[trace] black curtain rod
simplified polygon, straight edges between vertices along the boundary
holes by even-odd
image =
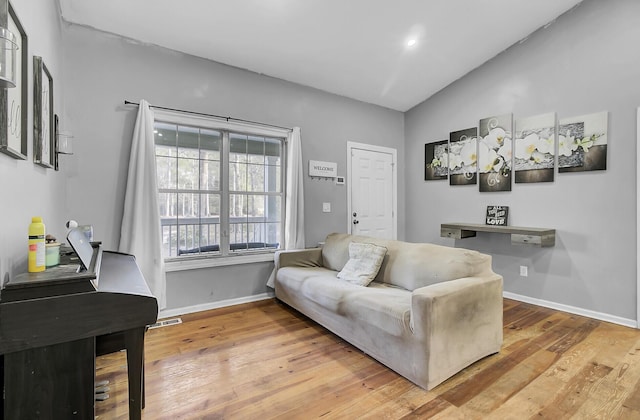
[[[242,122],[265,126],[270,127],[283,129],[287,130],[292,131],[292,128],[269,124],[265,123],[242,119],[235,118],[231,117],[205,113],[196,112],[184,110],[153,105],[149,105],[150,107],[164,110],[173,111],[192,114],[197,115],[218,118],[223,119],[227,121],[233,121]],[[127,105],[132,105],[139,106],[139,103],[132,102],[125,99],[124,104]]]

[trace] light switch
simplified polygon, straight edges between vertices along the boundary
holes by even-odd
[[[323,204],[322,211],[326,213],[332,212],[331,211],[331,203],[329,202],[323,202]]]

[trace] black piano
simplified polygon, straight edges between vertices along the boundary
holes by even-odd
[[[144,401],[144,336],[147,326],[156,322],[158,311],[157,301],[150,291],[132,255],[102,250],[101,246],[94,246],[91,265],[87,270],[78,272],[78,264],[65,264],[50,268],[43,272],[21,274],[8,281],[0,292],[0,390],[4,390],[4,400],[0,400],[0,419],[94,419],[95,355],[126,349],[127,355],[129,390],[129,415],[131,419],[140,419]]]

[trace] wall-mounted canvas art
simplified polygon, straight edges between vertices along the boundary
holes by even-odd
[[[608,112],[603,112],[561,119],[558,128],[558,162],[559,172],[576,172],[602,170],[606,170],[607,152],[607,142]]]
[[[448,161],[450,185],[469,185],[477,183],[477,127],[451,132],[450,135]]]
[[[512,114],[504,114],[506,115],[497,116],[481,119],[479,123],[478,160],[479,182],[479,192],[511,191],[512,153],[512,129],[513,121]]]
[[[556,113],[548,113],[534,116],[516,119],[515,124],[515,162],[514,166],[516,183],[553,182],[555,169],[555,143],[556,135],[555,131],[556,121]]]
[[[443,140],[441,141],[425,144],[425,170],[424,179],[425,181],[432,180],[442,180],[448,178],[448,140]]]

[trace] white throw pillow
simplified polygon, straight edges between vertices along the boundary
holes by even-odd
[[[337,277],[350,283],[363,286],[367,286],[376,276],[382,264],[387,248],[369,243],[363,243],[351,242],[349,245],[349,256],[350,258],[342,270],[338,273]]]

